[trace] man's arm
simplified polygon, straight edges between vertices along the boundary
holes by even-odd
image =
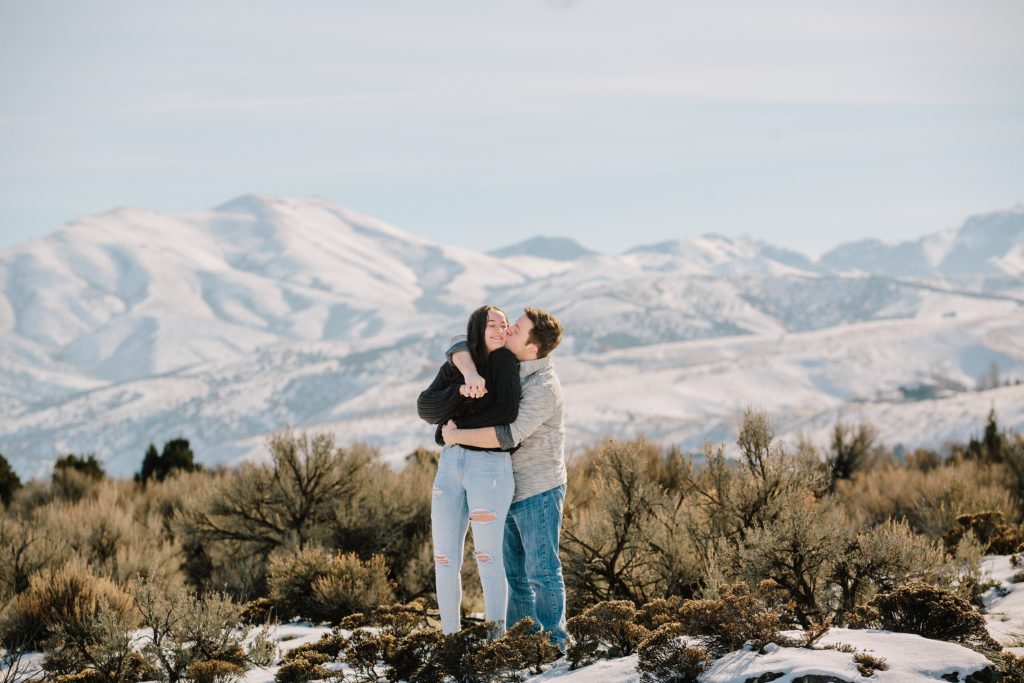
[[[517,446],[536,431],[552,414],[556,407],[556,396],[549,388],[538,386],[524,392],[520,401],[518,417],[513,424],[466,430],[458,429],[453,420],[449,421],[442,429],[442,436],[447,444],[457,444],[488,448],[498,448],[509,450]]]
[[[491,449],[497,449],[502,447],[498,439],[495,427],[488,427],[472,429],[460,429],[456,427],[454,421],[450,420],[442,429],[442,436],[446,444],[452,445],[456,444]]]

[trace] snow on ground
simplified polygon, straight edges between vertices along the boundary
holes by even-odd
[[[826,648],[832,646],[846,645],[886,661],[886,671],[876,671],[870,680],[880,683],[913,683],[940,680],[942,676],[957,672],[961,681],[968,675],[992,665],[985,657],[970,649],[956,644],[926,639],[916,635],[874,630],[856,630],[836,628],[827,633],[813,649],[770,646],[765,654],[744,650],[733,652],[718,660],[699,679],[706,683],[739,683],[769,673],[780,673],[778,683],[787,683],[797,677],[810,675],[829,676],[846,681],[864,681],[853,658],[855,653]],[[565,660],[554,663],[542,675],[530,677],[528,681],[568,683],[639,683],[640,677],[636,670],[637,655],[612,660],[602,660],[573,671]],[[326,629],[291,625],[282,627],[276,638],[282,633],[295,636],[295,640],[282,642],[282,651],[300,644],[317,640]],[[266,683],[272,680],[276,667],[248,671],[246,683]],[[791,636],[797,637],[800,632],[791,632]]]
[[[731,653],[718,660],[700,679],[709,683],[726,683],[746,680],[771,672],[785,673],[783,677],[776,679],[779,683],[787,683],[797,677],[810,675],[831,676],[848,681],[866,680],[860,675],[853,659],[855,654],[825,648],[829,646],[848,645],[886,661],[887,670],[875,672],[871,679],[880,683],[913,683],[937,680],[950,673],[957,672],[961,681],[968,675],[992,665],[983,655],[957,644],[926,639],[916,635],[875,630],[858,630],[834,628],[825,635],[813,649],[768,647],[772,651],[764,654],[743,650]],[[800,632],[792,632],[793,637],[799,636]]]
[[[824,635],[813,649],[769,645],[764,654],[746,649],[732,652],[717,660],[699,679],[704,683],[738,683],[771,673],[782,674],[775,681],[787,683],[800,676],[817,675],[850,682],[870,680],[879,683],[914,683],[939,680],[955,671],[961,681],[969,675],[992,665],[983,655],[957,644],[926,639],[916,635],[876,630],[859,630],[835,628]],[[636,655],[612,660],[602,660],[573,671],[564,659],[554,663],[542,674],[527,679],[541,683],[639,683]],[[278,643],[280,656],[301,645],[317,641],[332,629],[299,622],[271,627],[269,637]],[[1019,624],[1024,613],[1024,600],[1008,600],[1012,591],[1004,596],[994,593],[986,597],[986,603],[995,602]],[[853,657],[862,652],[885,660],[886,670],[877,670],[869,680],[861,677]],[[245,683],[272,683],[279,666],[253,667],[246,674]],[[1013,572],[1007,557],[990,557],[985,560],[994,577],[1008,578]],[[37,673],[43,656],[34,652],[28,659]],[[349,672],[347,665],[334,663],[327,666],[335,672]],[[853,647],[856,652],[844,652],[833,648],[841,646]],[[256,635],[259,629],[253,629],[246,638],[246,644]],[[799,630],[786,634],[795,638],[800,636]],[[993,628],[992,632],[998,639],[1002,633]],[[31,677],[26,675],[18,680],[24,682]],[[1024,591],[1017,591],[1017,597],[1024,595]]]
[[[987,614],[985,615],[989,632],[998,641],[1005,646],[1016,647],[1024,645],[1024,583],[1013,582],[1014,575],[1024,572],[1024,567],[1014,567],[1011,562],[1011,556],[989,556],[983,560],[982,571],[987,572],[998,585],[986,592],[983,599]]]

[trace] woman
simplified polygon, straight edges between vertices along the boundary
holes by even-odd
[[[472,525],[474,550],[483,589],[486,619],[496,623],[498,634],[504,631],[507,591],[502,552],[505,521],[514,493],[511,454],[505,451],[476,449],[468,446],[445,446],[441,434],[442,425],[453,419],[460,428],[477,428],[513,423],[517,417],[521,391],[518,362],[513,354],[504,347],[508,322],[502,310],[492,306],[483,306],[471,314],[467,327],[468,349],[480,375],[485,379],[486,394],[480,399],[465,398],[460,391],[465,379],[450,361],[443,365],[431,385],[418,398],[418,411],[421,418],[436,426],[435,441],[443,447],[433,488],[431,515],[438,605],[444,634],[455,633],[461,629],[461,567],[467,528]]]

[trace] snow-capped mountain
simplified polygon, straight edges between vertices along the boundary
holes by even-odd
[[[567,238],[536,236],[513,245],[494,250],[488,253],[501,258],[515,256],[534,256],[547,259],[562,261],[571,261],[597,253],[583,246],[574,240]]]
[[[842,245],[824,254],[820,260],[821,264],[834,271],[855,271],[892,277],[942,276],[949,277],[1003,276],[1024,277],[1024,205],[1017,205],[1011,209],[971,217],[958,229],[950,229],[910,241],[888,243],[877,240],[865,240]]]
[[[1024,428],[1024,386],[972,391],[994,362],[1002,379],[1024,378],[1024,270],[1014,270],[1023,253],[1024,209],[971,218],[961,229],[915,241],[929,269],[877,274],[834,255],[859,253],[853,244],[838,248],[818,262],[759,240],[713,236],[640,247],[618,255],[598,254],[556,241],[490,254],[434,243],[323,200],[245,196],[206,212],[182,215],[126,208],[76,221],[44,238],[0,249],[0,450],[23,475],[44,474],[63,451],[95,452],[115,474],[132,472],[149,443],[185,435],[206,463],[260,456],[264,435],[286,426],[334,429],[341,442],[370,441],[394,458],[431,439],[431,429],[417,420],[412,405],[435,368],[450,334],[463,330],[468,312],[483,302],[502,304],[513,317],[524,304],[555,311],[568,331],[556,358],[567,396],[570,449],[606,435],[641,433],[698,448],[703,439],[729,440],[739,411],[753,403],[774,414],[781,432],[824,436],[838,415],[862,415],[876,423],[889,443],[937,445],[975,430],[994,401],[1004,423]],[[1002,268],[999,288],[977,286]]]

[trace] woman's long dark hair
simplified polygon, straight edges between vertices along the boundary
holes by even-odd
[[[467,326],[467,336],[468,350],[480,376],[486,376],[489,355],[485,339],[489,311],[496,310],[504,315],[504,311],[496,306],[484,305],[474,311],[470,316]]]

